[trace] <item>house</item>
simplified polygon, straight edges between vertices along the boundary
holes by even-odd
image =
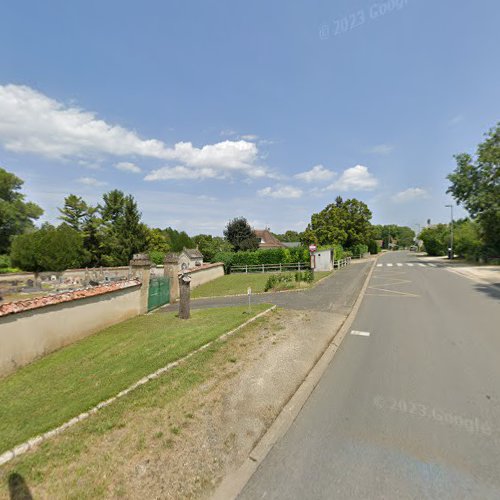
[[[188,249],[184,248],[182,252],[174,253],[170,253],[166,255],[165,262],[168,263],[178,263],[181,270],[192,269],[203,265],[203,254],[197,249]]]
[[[254,229],[255,234],[260,241],[259,245],[259,249],[285,248],[285,245],[272,234],[268,228],[264,229],[265,230]]]

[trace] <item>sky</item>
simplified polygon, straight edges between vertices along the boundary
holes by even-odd
[[[117,188],[135,196],[146,224],[162,228],[169,226],[195,234],[221,234],[228,220],[244,215],[255,228],[269,227],[275,232],[304,229],[312,216],[340,196],[365,201],[373,213],[373,223],[411,225],[449,221],[448,175],[455,167],[454,154],[474,151],[486,132],[499,121],[500,87],[500,3],[496,0],[385,0],[189,1],[71,0],[6,0],[2,5],[0,39],[0,166],[24,179],[23,192],[45,210],[43,220],[56,223],[66,195],[73,193],[96,205],[104,192]],[[466,215],[458,206],[455,217]]]

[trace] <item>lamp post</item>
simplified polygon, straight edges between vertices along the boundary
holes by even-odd
[[[445,205],[445,207],[449,207],[451,211],[451,215],[450,234],[450,243],[449,254],[448,258],[451,259],[453,259],[453,205],[449,204],[447,205]]]

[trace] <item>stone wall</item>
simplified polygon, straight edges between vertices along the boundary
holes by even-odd
[[[224,267],[223,263],[216,263],[212,264],[205,264],[199,267],[189,270],[191,277],[191,289],[218,278],[224,275]]]
[[[0,305],[0,376],[6,375],[42,356],[94,333],[106,327],[135,316],[143,312],[144,293],[149,286],[142,287],[141,281],[134,279],[39,298],[8,303]]]

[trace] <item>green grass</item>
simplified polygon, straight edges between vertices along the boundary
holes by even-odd
[[[33,498],[77,498],[81,500],[94,500],[98,498],[110,498],[111,490],[119,486],[112,484],[116,464],[120,465],[121,460],[137,460],[136,450],[140,445],[154,450],[157,445],[169,450],[183,439],[181,433],[177,435],[171,431],[171,427],[182,427],[196,421],[196,412],[202,407],[197,404],[195,396],[187,402],[181,399],[193,388],[213,379],[225,371],[224,361],[234,352],[235,345],[262,328],[270,320],[267,316],[258,319],[225,341],[215,342],[208,348],[197,353],[179,366],[135,390],[81,423],[72,427],[62,434],[39,445],[36,449],[13,460],[0,468],[0,498],[8,498],[9,490],[8,479],[11,474],[20,474],[33,491]],[[115,496],[127,497],[125,490],[121,495]]]
[[[247,294],[247,287],[251,287],[253,293],[257,293],[264,292],[264,288],[268,278],[271,273],[257,273],[253,274],[239,273],[233,274],[225,275],[210,282],[202,285],[192,290],[191,295],[194,298],[209,297],[214,297],[228,295]],[[314,272],[314,282],[330,274],[330,272]],[[301,282],[301,288],[308,288],[310,285]],[[298,284],[294,282],[294,286],[298,289]]]
[[[241,324],[249,318],[246,306],[193,311],[191,320],[181,320],[172,313],[159,313],[137,317],[113,326],[70,346],[53,353],[5,378],[0,381],[0,453],[28,439],[59,425],[121,391],[145,375],[183,356]],[[264,310],[270,305],[254,305],[252,316]]]

